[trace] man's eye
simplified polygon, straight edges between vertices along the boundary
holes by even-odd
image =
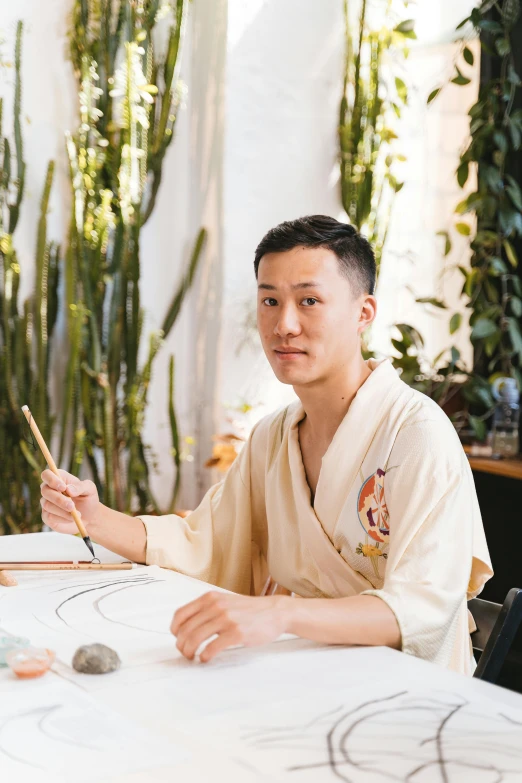
[[[273,298],[265,298],[262,303],[270,307],[277,305],[277,300],[276,300]]]
[[[304,306],[311,306],[317,303],[317,301],[316,299],[312,297],[309,297],[304,300],[303,299],[303,303],[306,305]]]

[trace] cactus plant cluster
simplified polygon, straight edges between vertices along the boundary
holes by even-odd
[[[73,207],[65,265],[65,293],[71,356],[64,385],[59,460],[77,474],[86,460],[104,502],[125,512],[159,511],[149,485],[150,456],[143,440],[144,419],[154,359],[179,313],[185,295],[192,282],[205,235],[201,229],[188,267],[159,332],[150,335],[146,361],[139,363],[143,313],[140,302],[140,232],[153,210],[161,180],[163,161],[174,134],[183,88],[179,78],[180,54],[188,0],[119,0],[74,0],[70,53],[78,84],[81,119],[76,133],[67,135]],[[169,410],[179,488],[179,449],[177,424],[172,401]],[[173,365],[171,361],[169,384],[173,394]]]
[[[15,79],[13,125],[14,149],[3,129],[3,102],[0,98],[0,429],[0,452],[2,459],[0,482],[0,534],[30,532],[40,528],[40,472],[44,466],[42,458],[27,443],[26,424],[19,407],[28,403],[46,439],[50,440],[53,422],[50,412],[48,387],[50,347],[58,309],[59,246],[47,241],[47,215],[55,162],[49,162],[41,203],[36,246],[36,280],[34,294],[19,307],[20,266],[18,262],[13,235],[18,223],[25,182],[25,167],[21,118],[21,60],[23,24],[18,22],[15,49]]]
[[[70,40],[70,54],[78,84],[80,122],[75,132],[65,134],[72,191],[72,207],[67,246],[61,262],[60,248],[47,240],[47,214],[55,164],[50,161],[41,202],[36,249],[36,276],[34,293],[19,307],[20,270],[13,240],[24,192],[25,170],[21,121],[21,67],[22,23],[18,23],[15,56],[14,145],[3,135],[0,99],[0,393],[0,535],[41,529],[39,477],[44,464],[38,450],[32,449],[20,407],[28,403],[47,442],[58,445],[59,465],[79,475],[85,462],[103,500],[122,511],[155,513],[159,510],[149,486],[151,454],[142,437],[153,363],[166,337],[174,325],[195,275],[206,233],[202,228],[160,330],[150,335],[144,361],[140,361],[144,314],[140,302],[140,231],[155,207],[166,152],[172,141],[183,90],[179,77],[180,54],[188,0],[74,0]],[[51,340],[60,305],[64,307],[67,336],[64,376],[59,397],[51,407],[49,396]],[[174,357],[169,358],[169,416],[176,476],[170,508],[174,507],[180,486],[181,448],[174,402]],[[63,300],[58,301],[59,272],[63,267]]]

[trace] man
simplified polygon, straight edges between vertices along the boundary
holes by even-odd
[[[258,286],[258,327],[265,353],[279,381],[292,385],[300,401],[261,420],[223,482],[211,488],[197,509],[185,519],[175,516],[131,518],[100,504],[94,484],[62,472],[62,481],[47,470],[42,474],[42,519],[57,532],[77,532],[69,514],[74,502],[92,539],[132,560],[171,568],[240,594],[229,595],[212,591],[175,612],[171,629],[181,652],[189,659],[214,635],[199,657],[206,662],[228,646],[263,644],[287,632],[324,643],[390,646],[465,673],[473,669],[466,600],[478,593],[492,571],[470,468],[453,426],[436,403],[402,383],[389,361],[362,360],[361,335],[376,317],[375,262],[369,243],[351,227],[323,215],[283,223],[267,233],[256,250],[255,269]],[[294,595],[255,596],[267,573]]]

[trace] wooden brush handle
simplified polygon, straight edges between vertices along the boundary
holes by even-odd
[[[8,570],[11,571],[20,571],[29,570],[33,571],[46,570],[133,570],[134,564],[130,562],[111,564],[77,563],[66,564],[64,563],[47,563],[29,562],[21,563],[0,563],[0,571]]]
[[[43,437],[28,407],[23,405],[22,409],[35,438],[50,469],[55,475],[61,479],[60,473]],[[83,539],[84,538],[89,537],[81,519],[80,515],[76,509],[73,509],[70,513]]]

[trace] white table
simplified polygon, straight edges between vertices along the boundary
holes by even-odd
[[[59,662],[41,681],[17,682],[6,669],[0,669],[0,707],[8,695],[31,699],[41,689],[57,696],[64,687],[140,728],[146,729],[161,739],[166,747],[187,749],[187,758],[157,767],[107,776],[92,755],[92,780],[98,783],[161,783],[174,780],[190,783],[249,783],[253,781],[290,781],[300,783],[347,780],[357,783],[384,783],[383,769],[403,781],[416,765],[427,764],[411,783],[477,781],[488,783],[496,779],[488,764],[504,771],[503,781],[522,780],[522,715],[522,696],[445,670],[421,660],[384,648],[355,648],[325,647],[293,638],[260,649],[228,651],[211,664],[190,663],[179,658],[126,667],[113,674],[97,677],[73,674],[68,666]],[[0,560],[84,557],[81,541],[52,533],[0,538]],[[40,781],[39,773],[29,769],[28,777],[9,778],[11,783]],[[5,732],[0,718],[0,773]],[[2,604],[6,591],[20,588],[0,588],[0,628],[2,624]],[[434,758],[444,747],[444,771]],[[443,723],[443,741],[436,737]],[[103,551],[103,561],[115,557]]]

